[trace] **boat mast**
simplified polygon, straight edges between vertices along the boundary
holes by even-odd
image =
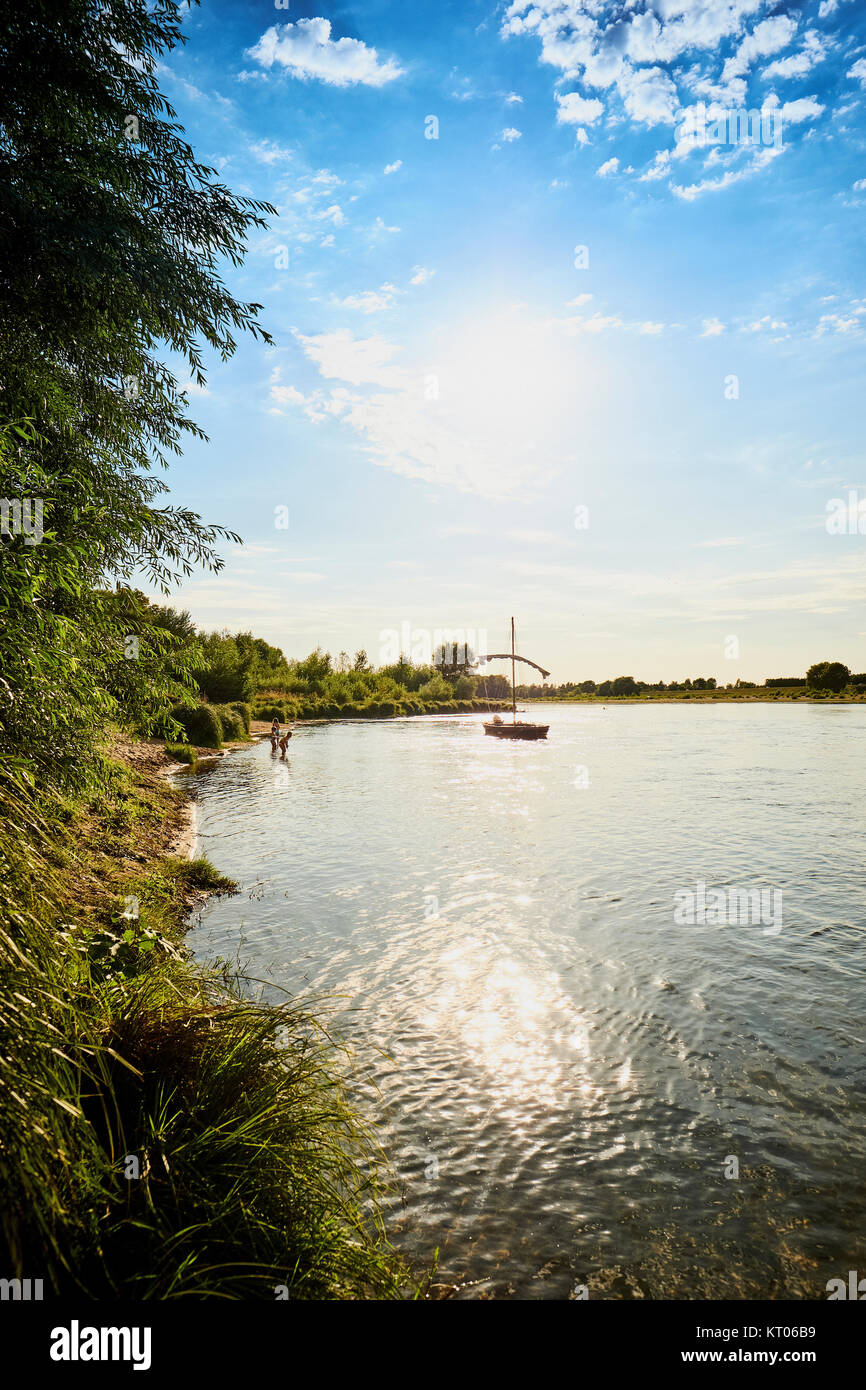
[[[511,641],[512,663],[512,700],[513,722],[516,723],[516,687],[515,664],[515,631],[514,618],[512,615],[511,620]]]

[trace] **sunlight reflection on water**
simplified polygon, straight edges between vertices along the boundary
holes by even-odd
[[[222,869],[243,881],[241,894],[208,905],[189,939],[201,958],[238,957],[258,977],[303,998],[331,996],[329,1021],[355,1048],[355,1091],[400,1175],[403,1191],[388,1215],[394,1241],[421,1261],[440,1248],[440,1279],[472,1296],[566,1297],[579,1279],[598,1297],[822,1297],[827,1279],[865,1262],[863,1180],[857,1175],[866,1127],[862,1018],[866,1007],[864,837],[857,758],[866,726],[862,707],[660,705],[549,707],[550,741],[524,745],[483,738],[477,719],[458,717],[299,729],[287,764],[274,765],[267,744],[240,751],[198,777],[200,847]],[[698,883],[782,890],[785,927],[775,938],[750,925],[680,928],[673,923],[674,893]],[[727,1155],[740,1156],[740,1180],[723,1178]]]

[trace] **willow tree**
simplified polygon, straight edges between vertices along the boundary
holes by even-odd
[[[109,668],[129,655],[123,644],[142,627],[134,602],[109,601],[105,591],[140,577],[166,591],[196,566],[220,569],[216,545],[234,534],[183,507],[165,506],[163,470],[185,435],[206,438],[189,416],[186,395],[166,360],[183,360],[191,380],[203,386],[205,353],[231,358],[241,331],[271,341],[256,319],[261,306],[236,300],[222,280],[228,265],[240,266],[249,230],[263,227],[271,206],[232,194],[213,169],[198,162],[157,82],[158,61],[185,40],[175,0],[28,0],[28,4],[4,6],[0,27],[0,413],[0,499],[7,499],[5,533],[0,538],[0,756],[20,756],[62,776],[84,767],[101,722],[111,710]],[[140,663],[140,704],[147,706],[170,633],[148,627],[151,661]]]

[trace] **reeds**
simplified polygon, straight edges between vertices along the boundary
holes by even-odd
[[[332,1044],[313,1019],[289,1003],[280,1009],[244,1000],[224,974],[200,972],[188,959],[175,932],[184,885],[226,886],[207,861],[167,861],[142,873],[122,901],[135,907],[103,917],[78,912],[63,871],[63,837],[76,831],[40,817],[21,770],[0,763],[0,870],[7,890],[0,911],[0,1229],[5,1277],[41,1277],[55,1294],[80,1292],[91,1297],[173,1298],[181,1296],[274,1299],[395,1298],[412,1292],[405,1270],[384,1237],[377,1204],[382,1172],[375,1143],[346,1102]]]

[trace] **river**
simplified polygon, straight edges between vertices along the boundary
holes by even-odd
[[[862,792],[866,707],[830,704],[544,705],[548,741],[513,744],[483,736],[479,716],[308,725],[296,731],[284,765],[260,742],[198,773],[199,850],[243,885],[238,896],[209,902],[187,940],[199,958],[229,957],[305,1002],[328,995],[327,1021],[355,1050],[355,1093],[402,1181],[386,1215],[392,1241],[416,1261],[440,1251],[437,1279],[458,1297],[533,1298],[826,1298],[827,1280],[866,1270],[866,934],[866,845]],[[764,892],[762,916],[730,891]]]

